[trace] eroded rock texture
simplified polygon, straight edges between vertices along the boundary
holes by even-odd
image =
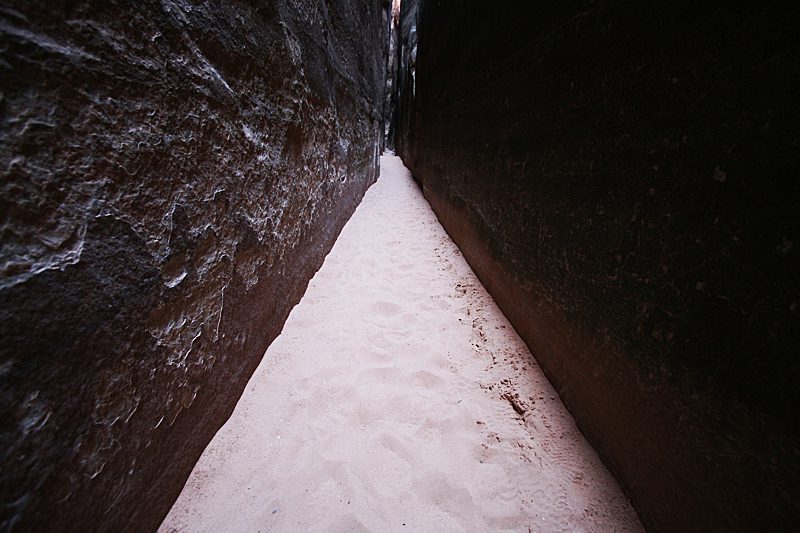
[[[586,434],[630,496],[650,531],[795,531],[800,529],[800,423],[800,270],[798,244],[800,194],[799,13],[796,7],[777,3],[582,1],[488,3],[422,0],[419,10],[419,47],[413,84],[406,79],[398,113],[397,146],[446,228],[529,346]],[[412,72],[411,58],[400,66],[400,78]]]
[[[200,453],[233,408],[253,370],[377,172],[379,146],[383,135],[383,104],[390,7],[389,1],[286,0],[266,1],[82,1],[59,3],[7,0],[0,6],[0,208],[2,239],[0,301],[0,529],[7,531],[153,531],[168,511]]]

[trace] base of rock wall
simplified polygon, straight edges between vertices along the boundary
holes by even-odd
[[[465,204],[458,198],[444,199],[423,185],[424,193],[441,223],[493,298],[529,348],[584,433],[631,499],[646,527],[654,531],[754,531],[758,530],[789,531],[795,517],[786,514],[791,495],[785,492],[791,485],[791,473],[761,468],[751,454],[757,448],[760,436],[768,440],[773,428],[757,427],[758,417],[742,408],[736,420],[719,420],[728,409],[713,398],[697,395],[695,383],[671,384],[631,362],[632,358],[586,339],[548,299],[547,294],[536,294],[518,283],[491,255],[485,240],[471,221]],[[764,496],[769,493],[778,493],[773,499]]]

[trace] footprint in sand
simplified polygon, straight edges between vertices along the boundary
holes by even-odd
[[[391,339],[387,338],[386,334],[381,330],[379,331],[371,331],[367,333],[367,337],[370,342],[375,346],[382,349],[388,348],[395,343]]]
[[[390,434],[384,433],[379,437],[378,441],[383,447],[392,452],[407,463],[410,466],[415,466],[417,462],[413,456],[402,443],[402,442]]]
[[[395,367],[381,367],[364,370],[360,372],[359,376],[363,382],[378,382],[384,384],[389,383],[400,384],[403,380],[403,372],[399,369]]]
[[[415,489],[427,503],[431,504],[458,519],[463,525],[470,524],[470,531],[474,526],[473,521],[477,514],[474,501],[469,491],[462,487],[454,487],[443,473],[429,473],[415,482]]]
[[[422,387],[426,389],[435,389],[444,387],[446,383],[444,379],[428,371],[422,370],[411,375],[408,380],[410,384]]]
[[[329,531],[336,531],[358,533],[370,533],[371,530],[363,524],[355,517],[351,515],[347,515],[336,521],[332,525]]]
[[[380,301],[371,305],[369,308],[372,313],[376,315],[386,317],[390,317],[399,314],[404,309],[396,304],[384,301]]]
[[[401,394],[393,397],[388,401],[383,410],[384,415],[386,420],[408,424],[419,425],[426,410],[424,406],[420,405],[421,401],[419,398],[413,399],[407,394]]]

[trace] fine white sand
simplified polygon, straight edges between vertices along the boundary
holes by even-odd
[[[636,514],[592,448],[588,445],[519,337],[485,291],[439,223],[399,158],[384,154],[380,179],[369,191],[258,368],[232,416],[208,446],[159,532],[428,532],[473,532],[644,531]]]

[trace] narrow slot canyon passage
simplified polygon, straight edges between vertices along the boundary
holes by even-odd
[[[268,531],[480,532],[643,531],[637,515],[606,468],[582,435],[528,350],[473,273],[440,224],[398,156],[383,155],[380,175],[346,226],[248,384],[234,412],[204,452],[159,532]]]
[[[800,527],[800,3],[597,0],[488,2],[475,0],[182,0],[42,2],[5,0],[0,12],[0,533],[404,531],[799,533]]]

